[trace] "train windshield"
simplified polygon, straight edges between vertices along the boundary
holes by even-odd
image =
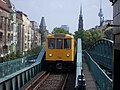
[[[64,49],[71,49],[71,39],[64,39]]]
[[[57,39],[57,49],[62,49],[62,45],[63,41],[62,39]]]
[[[53,49],[55,48],[55,39],[48,39],[48,48]]]

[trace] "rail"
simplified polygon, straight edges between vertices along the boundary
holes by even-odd
[[[113,41],[107,39],[104,39],[97,41],[86,51],[88,51],[90,55],[94,60],[95,61],[100,65],[104,67],[110,71],[112,71],[113,65],[112,66],[113,52]]]
[[[64,90],[65,88],[65,87],[69,74],[65,74],[51,73],[44,71],[44,72],[40,74],[42,75],[40,75],[35,79],[27,86],[22,88],[22,90],[41,90],[46,89],[49,90],[47,89],[51,90],[55,90],[59,89]]]
[[[83,73],[82,60],[82,50],[81,39],[78,39],[77,51],[77,55],[76,68],[76,77],[75,88],[78,89],[85,90],[86,89],[85,78]]]

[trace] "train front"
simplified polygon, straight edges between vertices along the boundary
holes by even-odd
[[[72,35],[64,34],[56,34],[54,35],[48,35],[46,41],[46,66],[47,70],[63,70],[61,69],[65,70],[68,69],[70,70],[74,64],[74,51],[75,53],[74,48],[74,37]]]

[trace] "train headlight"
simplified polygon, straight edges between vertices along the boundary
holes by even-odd
[[[71,55],[69,53],[65,55],[68,57]]]
[[[49,54],[49,57],[52,57],[52,54]]]

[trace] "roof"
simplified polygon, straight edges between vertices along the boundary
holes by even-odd
[[[40,27],[46,26],[45,20],[44,17],[42,17],[40,25]]]
[[[17,19],[23,20],[22,19],[22,13],[21,13],[17,11],[16,13]]]
[[[22,17],[23,14],[26,18],[27,16],[27,14],[26,14],[21,11],[16,11],[17,17],[19,19],[23,20]]]
[[[10,0],[7,0],[3,1],[5,0],[0,0],[0,8],[8,12],[10,12],[10,10],[12,6],[11,5]]]
[[[52,38],[57,37],[57,38],[61,37],[65,37],[74,38],[73,35],[65,34],[60,33],[58,34],[49,34],[48,33],[47,38],[51,37]]]

